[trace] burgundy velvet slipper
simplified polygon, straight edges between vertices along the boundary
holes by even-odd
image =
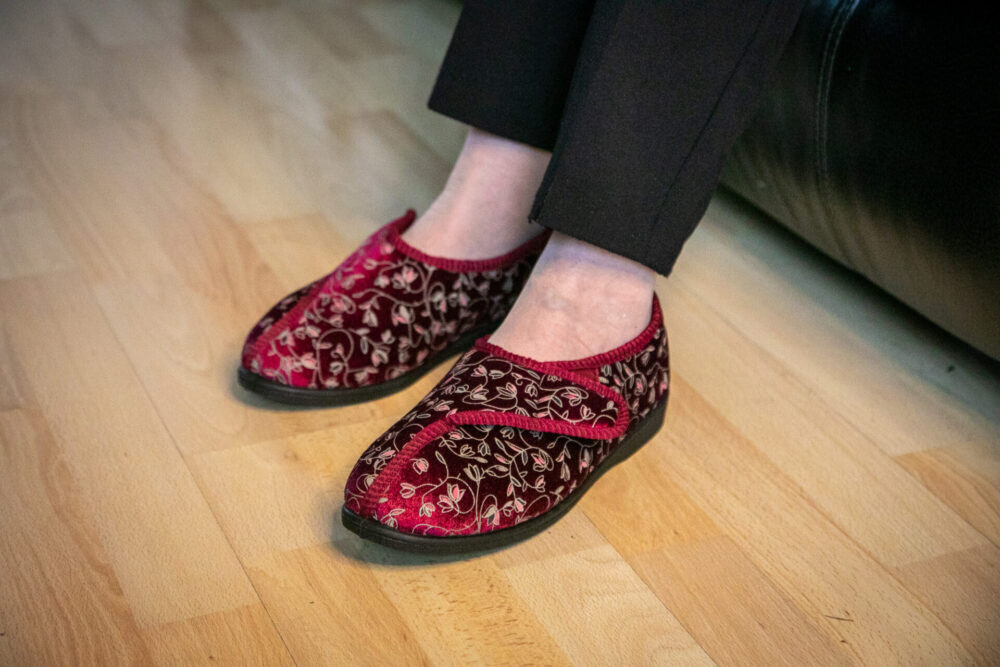
[[[244,344],[238,378],[243,387],[275,401],[300,405],[339,405],[374,399],[404,388],[452,354],[468,348],[479,337],[493,330],[503,319],[519,293],[548,237],[544,233],[503,256],[482,260],[456,260],[430,256],[407,244],[400,236],[417,216],[413,210],[380,228],[331,273],[289,295],[274,305],[250,332]]]
[[[509,352],[481,337],[432,391],[363,453],[347,480],[342,518],[345,527],[366,539],[402,550],[438,554],[450,554],[502,547],[539,533],[567,512],[606,469],[628,458],[655,434],[663,422],[668,394],[669,372],[667,338],[658,301],[654,298],[651,320],[641,335],[611,352],[573,361],[539,362]]]

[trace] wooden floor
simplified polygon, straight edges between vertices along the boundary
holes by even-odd
[[[667,426],[645,450],[603,478],[575,510],[548,532],[515,548],[466,560],[418,559],[359,542],[337,522],[343,483],[358,453],[435,383],[443,368],[401,395],[354,407],[300,412],[273,408],[236,388],[233,379],[242,335],[273,300],[329,269],[374,228],[411,206],[424,208],[442,184],[463,137],[462,127],[425,109],[425,101],[458,10],[452,1],[159,0],[0,0],[0,664],[645,664],[1000,664],[1000,372],[997,367],[736,203],[717,198],[670,279],[660,284],[671,339],[674,380]]]

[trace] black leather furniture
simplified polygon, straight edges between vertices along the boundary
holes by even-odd
[[[938,3],[896,0],[810,1],[752,124],[732,152],[723,177],[724,184],[833,258],[857,271],[949,331],[994,358],[1000,360],[1000,45],[1000,13],[988,8],[990,3]]]

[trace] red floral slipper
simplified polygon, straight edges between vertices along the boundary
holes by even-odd
[[[347,479],[342,520],[347,528],[366,539],[392,547],[424,553],[450,554],[501,547],[539,533],[568,511],[604,471],[630,456],[656,433],[664,420],[669,378],[667,338],[658,301],[654,298],[650,323],[638,337],[611,352],[569,362],[538,362],[506,351],[482,338],[465,353],[437,386],[408,413],[366,450]]]
[[[405,215],[383,226],[331,273],[280,300],[253,328],[245,341],[238,378],[243,387],[273,400],[300,405],[338,405],[374,399],[404,388],[451,354],[467,348],[478,337],[493,330],[506,314],[519,293],[548,237],[545,233],[504,255],[486,260],[455,260],[430,256],[407,244],[400,235],[417,217],[411,209]]]

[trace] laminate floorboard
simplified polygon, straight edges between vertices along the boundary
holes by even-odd
[[[275,408],[239,389],[234,380],[242,337],[266,306],[332,267],[380,224],[432,201],[462,143],[463,127],[426,109],[426,100],[460,5],[446,0],[33,0],[0,2],[0,664],[457,664],[998,664],[1000,652],[1000,368],[726,194],[717,196],[669,279],[658,283],[671,343],[673,385],[665,428],[642,451],[602,479],[568,516],[537,538],[502,551],[446,560],[398,554],[359,540],[337,521],[343,485],[357,455],[446,372],[443,366],[399,395],[352,407],[303,411]]]

